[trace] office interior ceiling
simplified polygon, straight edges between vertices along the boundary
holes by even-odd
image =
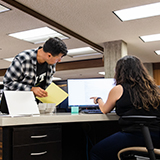
[[[160,62],[160,57],[153,52],[156,50],[160,50],[160,41],[144,43],[139,37],[140,36],[160,33],[160,16],[158,16],[123,22],[118,19],[113,13],[113,11],[126,8],[157,2],[160,0],[79,0],[37,0],[16,0],[20,3],[45,16],[65,27],[72,31],[93,42],[103,47],[103,43],[110,41],[121,40],[126,41],[128,48],[128,54],[138,56],[143,62],[148,63],[153,63]],[[7,36],[10,33],[47,26],[57,30],[71,38],[68,40],[64,40],[68,47],[68,49],[83,47],[89,46],[87,44],[70,35],[66,33],[62,32],[58,29],[29,15],[18,9],[1,0],[0,0],[0,4],[1,4],[11,9],[12,10],[6,12],[0,13],[0,69],[7,68],[11,64],[3,60],[3,58],[9,58],[14,56],[18,53],[26,49],[35,48],[39,46],[39,44],[36,45]],[[62,62],[98,58],[102,57],[102,55],[98,55],[86,57],[74,58],[67,56],[63,58]],[[90,71],[95,78],[94,69],[90,69]],[[83,70],[79,70],[79,75],[83,75]],[[69,73],[70,72],[66,71],[68,76],[69,78]],[[103,69],[101,67],[101,72]]]

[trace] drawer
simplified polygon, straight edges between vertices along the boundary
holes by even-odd
[[[61,144],[60,142],[57,142],[53,143],[49,143],[34,145],[29,145],[17,147],[13,147],[13,160],[61,160],[62,158],[62,153]]]
[[[31,144],[47,142],[56,142],[61,141],[61,126],[57,125],[53,125],[51,126],[41,126],[23,127],[13,128],[13,146],[15,146],[27,144]]]

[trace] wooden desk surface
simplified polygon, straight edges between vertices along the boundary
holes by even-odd
[[[67,123],[82,122],[86,122],[103,121],[116,121],[120,118],[115,113],[103,114],[85,114],[71,115],[71,113],[58,113],[54,114],[45,114],[41,115],[25,116],[18,116],[14,117],[6,116],[0,116],[0,126],[11,126],[26,125],[43,124],[60,123]]]

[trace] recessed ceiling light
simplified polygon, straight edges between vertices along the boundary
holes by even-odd
[[[150,35],[140,36],[140,38],[145,42],[158,41],[160,40],[160,34],[152,34],[154,35]]]
[[[39,28],[25,31],[21,32],[20,32],[9,34],[9,36],[20,39],[20,40],[24,40],[35,44],[42,43],[43,43],[48,39],[52,37],[59,37],[61,39],[69,39],[69,38],[58,32],[48,27],[41,27],[43,28]]]
[[[160,2],[156,3],[154,3],[141,6],[137,6],[137,7],[130,8],[114,11],[115,14],[123,21],[125,21],[137,19],[149,17],[160,15]]]
[[[10,9],[0,4],[0,13],[10,10]]]
[[[156,54],[159,55],[160,55],[160,50],[155,51]]]
[[[100,53],[90,47],[84,47],[82,48],[71,49],[69,50],[68,51],[67,55],[73,57],[74,58],[78,57],[87,56],[100,55],[101,54],[102,56],[102,53]]]

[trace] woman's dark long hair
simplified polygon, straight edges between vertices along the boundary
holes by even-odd
[[[141,109],[142,107],[146,110],[149,111],[149,106],[151,106],[155,109],[157,109],[160,103],[160,95],[158,86],[155,83],[149,75],[146,69],[142,63],[137,57],[133,56],[125,56],[118,61],[116,65],[115,78],[117,86],[119,84],[125,84],[126,86],[126,88],[129,92],[131,99],[131,101],[133,104],[137,109]]]

